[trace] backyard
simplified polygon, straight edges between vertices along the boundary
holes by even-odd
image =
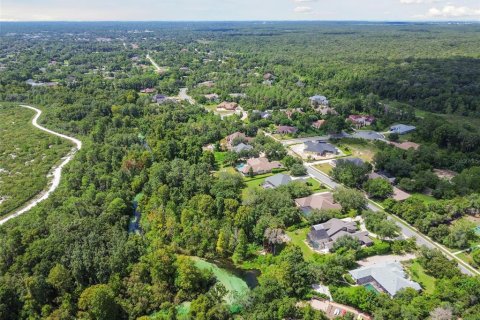
[[[432,294],[435,288],[435,278],[426,274],[424,269],[418,261],[413,260],[405,263],[406,268],[412,280],[420,284],[426,293]]]

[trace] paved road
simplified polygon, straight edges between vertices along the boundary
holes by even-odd
[[[442,246],[416,230],[406,222],[396,216],[386,213],[388,215],[388,219],[394,221],[398,227],[399,226],[404,237],[409,238],[414,237],[418,246],[425,246],[431,249],[439,249],[447,258],[456,260],[462,273],[469,275],[480,275],[480,272],[476,270]],[[341,185],[332,180],[330,177],[316,169],[310,164],[306,164],[308,174],[312,177],[318,180],[329,188],[334,189],[341,186]],[[370,200],[367,205],[368,209],[376,212],[380,211],[384,211],[382,207]]]
[[[180,100],[184,100],[188,101],[192,105],[196,103],[194,99],[190,96],[187,94],[188,90],[187,88],[181,88],[179,93],[178,97]]]
[[[25,105],[21,105],[21,107],[27,108],[32,110],[36,112],[36,114],[32,120],[32,124],[37,128],[48,133],[70,141],[74,143],[75,145],[63,160],[58,166],[53,168],[53,172],[48,175],[53,177],[49,185],[48,189],[46,189],[41,192],[22,207],[14,211],[6,216],[0,220],[0,225],[1,225],[14,218],[28,211],[50,196],[50,195],[59,185],[61,177],[62,170],[65,165],[72,160],[76,152],[81,149],[82,145],[81,141],[72,137],[62,134],[56,132],[41,126],[36,122],[42,113],[42,111],[36,108],[29,106]]]

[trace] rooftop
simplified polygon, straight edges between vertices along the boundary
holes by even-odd
[[[308,152],[319,153],[317,154],[330,153],[334,153],[334,154],[338,153],[337,149],[332,145],[331,144],[324,141],[308,141],[304,143],[305,146],[304,151]]]
[[[278,187],[282,185],[286,185],[292,181],[292,178],[288,175],[280,173],[269,177],[265,179],[264,186],[264,187],[269,188],[269,187],[274,188]]]

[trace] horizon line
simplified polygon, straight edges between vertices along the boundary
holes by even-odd
[[[167,22],[177,22],[181,23],[190,22],[263,22],[261,23],[268,22],[375,22],[404,23],[453,23],[480,23],[480,20],[419,20],[415,19],[407,20],[409,19],[399,20],[362,20],[342,19],[338,20],[334,19],[316,20],[308,20],[304,19],[300,20],[288,19],[276,20],[272,19],[256,20],[4,20],[0,19],[0,23],[57,23],[61,22],[64,23],[77,23],[106,22],[130,23]]]

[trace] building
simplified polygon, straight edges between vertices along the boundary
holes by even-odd
[[[358,285],[370,285],[369,287],[381,292],[387,293],[391,296],[395,296],[398,291],[405,288],[412,288],[418,291],[422,289],[419,284],[410,280],[408,280],[401,264],[397,262],[388,262],[386,263],[378,264],[349,271],[349,273]]]
[[[328,154],[332,155],[336,155],[340,152],[332,145],[324,141],[308,141],[304,143],[304,153],[309,154],[315,156],[320,156],[324,157]]]
[[[310,213],[313,209],[320,210],[329,210],[334,209],[339,210],[342,208],[340,204],[336,203],[333,198],[333,194],[330,192],[326,192],[324,193],[314,194],[307,197],[301,198],[295,200],[296,205],[305,213]]]
[[[266,73],[263,75],[263,79],[267,81],[268,80],[273,80],[275,78],[273,74],[271,73]]]
[[[228,102],[224,101],[217,106],[217,111],[218,109],[230,111],[235,111],[238,107],[238,103],[234,102]]]
[[[325,96],[320,95],[316,95],[309,98],[309,100],[313,107],[323,106],[327,106],[329,105],[329,101],[328,100]]]
[[[324,124],[325,126],[326,120],[318,120],[314,122],[313,122],[311,126],[316,129],[320,129]]]
[[[396,178],[382,171],[377,171],[379,172],[372,172],[368,175],[368,179],[375,179],[380,178],[386,180],[391,184],[394,184],[396,179]]]
[[[233,146],[234,140],[238,139],[240,141],[247,141],[249,140],[245,134],[241,132],[236,132],[227,136],[225,139],[227,149],[229,149],[233,148]]]
[[[269,177],[265,179],[265,181],[263,185],[263,188],[267,189],[272,188],[276,188],[280,186],[289,184],[292,180],[291,176],[284,174],[280,173]]]
[[[197,84],[197,87],[205,87],[210,88],[214,87],[215,84],[214,81],[207,81]]]
[[[278,126],[276,130],[276,133],[279,134],[293,134],[297,132],[298,130],[297,128],[290,126]]]
[[[153,88],[147,88],[140,90],[140,93],[144,93],[149,94],[154,93],[156,90]]]
[[[397,187],[395,187],[394,185],[393,190],[392,198],[397,201],[403,201],[411,197],[411,194],[408,193],[402,190]]]
[[[315,108],[315,111],[323,115],[323,116],[328,115],[338,115],[338,114],[335,109],[329,106],[321,105],[319,105],[319,106]]]
[[[213,94],[207,94],[203,96],[205,97],[207,101],[213,102],[218,101],[219,97],[219,95],[215,93],[211,93]]]
[[[360,244],[368,246],[373,244],[373,241],[368,236],[368,231],[358,231],[354,221],[348,222],[335,218],[334,218],[322,224],[319,224],[312,226],[310,231],[307,236],[307,241],[314,249],[323,250],[328,252],[334,245],[338,239],[344,236],[349,236],[358,240]]]
[[[153,96],[152,99],[153,102],[160,104],[167,103],[165,102],[169,101],[168,97],[164,95],[160,94],[157,94]]]
[[[336,167],[339,163],[345,162],[349,162],[354,164],[357,166],[363,166],[365,163],[362,159],[354,157],[349,157],[351,158],[345,158],[334,160],[332,162],[332,166]]]
[[[391,126],[390,129],[390,133],[396,133],[400,135],[406,134],[415,130],[416,130],[416,128],[415,126],[400,124],[396,124],[398,125]]]
[[[271,117],[272,115],[272,111],[270,110],[263,111],[255,110],[252,112],[255,114],[259,114],[262,119],[267,119]]]
[[[242,142],[241,143],[233,147],[232,150],[233,151],[236,153],[240,153],[252,150],[254,148],[250,145],[246,144]]]
[[[251,174],[251,172],[255,175],[267,173],[271,172],[274,169],[278,169],[283,168],[282,164],[278,161],[274,161],[270,162],[267,158],[261,157],[257,158],[252,158],[248,159],[246,164],[238,166],[237,170],[245,175]]]
[[[349,121],[355,126],[358,128],[371,125],[375,120],[376,119],[372,116],[368,115],[350,115],[347,119],[347,121]]]
[[[349,306],[337,303],[332,301],[316,299],[315,298],[310,301],[310,304],[313,309],[323,311],[327,317],[327,318],[332,319],[345,316],[349,314],[353,315],[352,319],[359,320],[371,320],[372,318],[368,315],[356,309]]]

